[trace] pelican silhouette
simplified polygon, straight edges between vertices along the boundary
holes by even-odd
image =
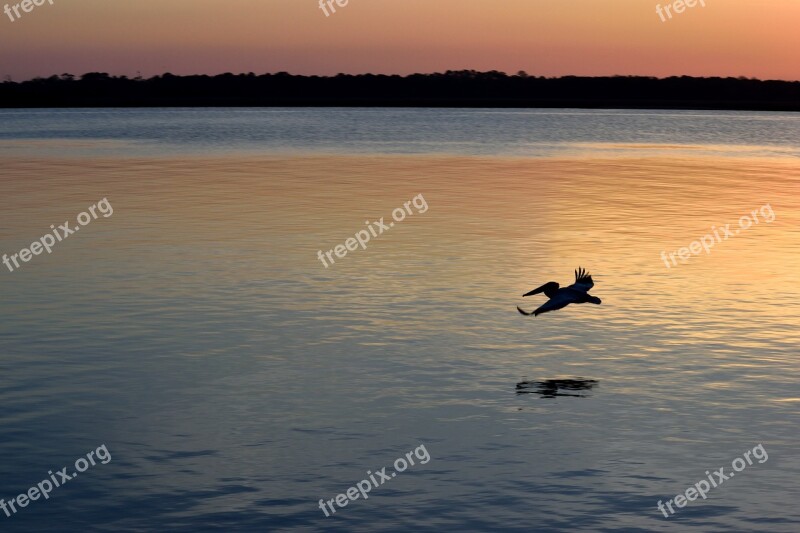
[[[526,316],[536,315],[543,313],[560,309],[572,303],[580,304],[587,303],[601,304],[601,299],[587,293],[594,285],[591,276],[582,267],[575,271],[575,283],[562,289],[557,282],[549,282],[523,295],[523,297],[544,292],[549,300],[533,312],[526,312],[518,306],[517,308],[520,313]]]

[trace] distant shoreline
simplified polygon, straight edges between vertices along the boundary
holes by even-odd
[[[697,78],[688,76],[664,78],[629,76],[548,78],[531,76],[523,72],[511,76],[501,72],[449,71],[441,74],[381,75],[296,76],[284,72],[273,74],[235,74],[178,76],[167,74],[146,79],[109,76],[104,73],[88,73],[78,78],[68,74],[19,82],[0,82],[0,108],[173,107],[396,107],[469,108],[547,108],[780,111],[800,111],[800,82],[738,78]]]

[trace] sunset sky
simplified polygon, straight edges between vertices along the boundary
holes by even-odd
[[[92,71],[148,77],[166,72],[177,74],[286,71],[297,74],[376,73],[402,74],[465,69],[515,71],[524,70],[533,75],[646,75],[745,76],[766,79],[800,80],[800,0],[706,0],[663,23],[655,11],[658,2],[646,0],[390,0],[352,0],[327,18],[316,0],[52,0],[13,21],[0,11],[0,76],[19,80],[64,73],[81,74]]]

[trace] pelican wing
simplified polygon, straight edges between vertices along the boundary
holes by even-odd
[[[560,287],[558,283],[551,281],[527,293],[523,294],[523,297],[538,294],[543,292],[549,299],[556,295]]]
[[[534,316],[547,312],[561,309],[572,303],[579,301],[579,293],[569,290],[563,289],[557,294],[545,303],[534,311]]]
[[[583,268],[578,268],[580,269],[575,270],[575,283],[569,286],[569,288],[580,291],[584,292],[588,292],[594,285],[593,281],[591,277]]]

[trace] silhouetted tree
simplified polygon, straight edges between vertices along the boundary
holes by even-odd
[[[800,82],[762,81],[743,77],[735,78],[675,76],[661,79],[640,76],[579,77],[575,76],[554,77],[532,76],[522,70],[512,77],[501,71],[449,70],[443,73],[400,75],[371,74],[355,75],[340,73],[334,76],[296,76],[284,71],[257,75],[253,73],[181,76],[167,72],[144,80],[139,72],[133,79],[101,72],[89,72],[77,79],[71,73],[14,83],[8,75],[0,86],[0,107],[160,106],[393,106],[448,107],[537,107],[751,109],[800,111]]]

